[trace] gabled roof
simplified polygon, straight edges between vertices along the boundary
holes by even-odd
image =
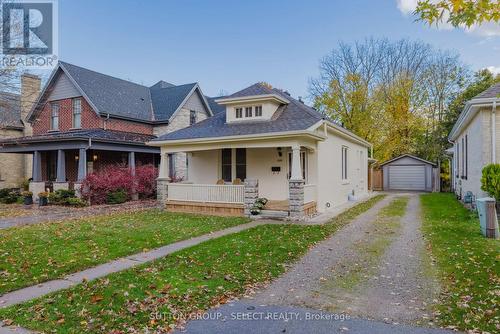
[[[151,94],[151,98],[154,110],[155,120],[160,121],[164,121],[169,120],[172,115],[181,107],[183,102],[190,93],[197,85],[195,82],[190,84],[183,85],[177,86],[152,86],[150,90]]]
[[[21,119],[21,112],[20,95],[6,92],[0,92],[0,128],[7,128],[22,129],[24,126]]]
[[[405,157],[411,158],[427,164],[429,164],[433,166],[436,166],[436,164],[432,162],[425,160],[410,154],[404,154],[390,160],[384,162],[379,165],[382,166],[393,162],[401,159]]]
[[[271,120],[241,122],[233,123],[226,123],[226,112],[219,112],[214,116],[188,127],[164,135],[152,141],[162,141],[192,139],[221,137],[230,136],[247,135],[293,131],[306,130],[320,121],[324,119],[322,114],[301,102],[292,98],[280,90],[267,88],[260,84],[256,84],[235,94],[239,97],[245,94],[256,95],[255,93],[259,92],[265,94],[275,94],[289,101],[290,103],[281,105]],[[234,94],[227,97],[235,97]],[[262,89],[256,86],[261,85]]]
[[[463,110],[460,114],[458,118],[448,136],[448,140],[454,141],[462,131],[463,128],[469,124],[469,123],[480,109],[482,107],[492,106],[500,102],[500,83],[498,83],[493,85],[470,100],[466,102]]]
[[[496,83],[498,84],[493,85],[473,98],[473,99],[488,98],[500,98],[500,83]]]
[[[197,83],[177,86],[162,80],[150,87],[138,84],[60,61],[41,95],[39,102],[49,94],[51,88],[62,70],[87,101],[98,114],[144,122],[167,122],[191,95],[197,90],[203,96]],[[203,101],[210,114],[212,112],[207,101]],[[36,106],[30,114],[30,120],[37,110]],[[40,107],[40,102],[34,105]]]

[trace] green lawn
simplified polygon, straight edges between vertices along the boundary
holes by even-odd
[[[450,194],[428,194],[421,196],[424,217],[423,231],[429,243],[429,247],[436,262],[438,272],[442,278],[443,293],[439,303],[436,307],[437,321],[441,326],[456,326],[462,330],[470,330],[475,329],[492,333],[500,331],[500,241],[484,238],[481,234],[477,215],[468,211]]]
[[[0,310],[0,318],[34,330],[62,333],[115,333],[156,331],[160,332],[174,325],[176,321],[174,314],[187,314],[205,310],[234,296],[240,295],[247,289],[257,284],[265,283],[283,273],[287,265],[296,260],[315,243],[322,240],[371,207],[384,196],[378,196],[349,210],[324,226],[276,225],[266,225],[212,240],[178,252],[149,264],[134,268],[93,281],[23,304]],[[151,320],[152,315],[160,314],[160,320]]]
[[[161,210],[150,210],[98,216],[91,218],[72,220],[59,223],[48,223],[0,230],[0,295],[6,292],[49,280],[121,257],[229,227],[248,222],[247,218],[227,218],[168,213]]]

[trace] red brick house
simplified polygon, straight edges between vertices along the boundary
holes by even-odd
[[[25,120],[32,125],[33,131],[31,136],[9,139],[0,142],[0,153],[32,154],[33,160],[32,180],[30,187],[35,195],[47,188],[54,189],[79,188],[81,182],[88,173],[99,170],[105,166],[119,163],[128,164],[134,169],[137,164],[154,164],[158,166],[160,149],[144,144],[158,136],[190,125],[213,115],[211,107],[212,101],[203,95],[197,83],[177,86],[163,81],[148,87],[69,64],[60,61]],[[172,164],[171,173],[182,177],[185,172],[186,157],[179,153],[168,157]]]

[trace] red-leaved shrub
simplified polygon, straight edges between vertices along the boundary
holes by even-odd
[[[149,163],[148,165],[140,166],[136,168],[135,178],[136,190],[140,198],[151,198],[156,196],[156,180],[158,177],[158,169]]]
[[[137,166],[135,177],[132,174],[130,169],[125,165],[110,165],[94,173],[87,175],[82,184],[82,195],[83,199],[87,200],[92,204],[102,204],[106,203],[108,193],[122,190],[126,192],[129,200],[134,191],[138,194],[140,198],[150,198],[155,196],[156,192],[156,179],[158,175],[157,169],[152,165]]]

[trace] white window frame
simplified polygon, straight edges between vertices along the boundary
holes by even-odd
[[[257,105],[259,106],[255,106],[255,117],[262,117],[262,105]]]
[[[349,163],[348,158],[348,154],[349,148],[346,146],[342,146],[341,161],[341,169],[342,167],[341,173],[341,177],[342,181],[348,181],[348,165]]]
[[[82,111],[82,103],[81,98],[74,98],[72,101],[72,127],[76,129],[76,128],[79,129],[82,127],[82,122],[81,124],[82,118],[81,119]],[[77,124],[76,120],[78,114],[78,124]],[[75,107],[77,102],[78,102],[78,108]],[[77,110],[77,109],[78,109],[78,113]]]
[[[246,107],[245,108],[245,118],[252,118],[253,116],[253,108],[252,106],[248,106]]]
[[[51,103],[50,107],[51,109],[50,126],[50,130],[55,130],[53,131],[59,130],[59,123],[60,109],[60,105],[57,103]]]
[[[243,118],[243,108],[239,107],[237,108],[235,108],[236,118],[239,119]]]

